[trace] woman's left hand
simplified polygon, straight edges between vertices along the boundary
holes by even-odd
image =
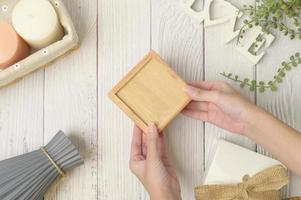
[[[135,174],[140,181],[148,192],[152,200],[181,200],[181,194],[180,185],[178,179],[174,170],[167,156],[165,148],[164,136],[163,134],[159,134],[155,125],[151,125],[148,130],[148,132],[144,135],[141,129],[135,126],[133,132],[133,136],[131,148],[130,167],[131,171]]]

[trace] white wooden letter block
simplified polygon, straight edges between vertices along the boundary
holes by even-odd
[[[204,26],[207,27],[226,23],[226,28],[223,32],[223,39],[225,44],[231,41],[239,36],[239,30],[235,30],[237,19],[241,18],[243,14],[241,12],[238,15],[239,9],[234,6],[230,3],[226,1],[222,0],[211,0],[205,1],[204,10],[202,11],[197,11],[192,8],[194,4],[197,0],[189,0],[183,3],[182,4],[183,9],[192,17],[201,23],[204,21]],[[236,46],[237,50],[254,64],[257,64],[263,57],[265,53],[263,50],[271,45],[275,38],[272,34],[265,34],[262,32],[260,27],[254,27],[248,31],[250,32],[243,42]],[[217,10],[218,12],[223,13],[223,17],[216,19],[211,18],[213,10]],[[253,46],[256,39],[259,35],[263,35],[262,42],[257,42],[257,46]],[[261,53],[258,54],[260,49],[263,49]],[[213,4],[215,9],[210,8]]]
[[[206,22],[204,23],[205,27],[207,27],[224,23],[228,21],[229,20],[228,16],[223,16],[222,18],[216,19],[211,19],[211,14],[210,9],[213,2],[215,2],[217,3],[219,7],[223,7],[226,9],[228,8],[228,4],[230,3],[223,1],[225,0],[209,0],[205,2],[204,9],[203,11],[196,11],[191,7],[195,4],[193,3],[197,0],[189,0],[189,1],[182,3],[182,6],[185,11],[186,12],[192,17],[194,18],[201,23],[204,21]]]
[[[264,49],[263,49],[261,53],[258,54],[259,50],[262,48],[266,48],[270,46],[274,40],[276,38],[271,34],[264,34],[261,29],[260,27],[255,27],[249,30],[251,32],[243,43],[236,45],[238,51],[247,58],[254,64],[256,64],[262,59],[265,54]],[[257,42],[257,47],[254,46],[256,39],[258,36],[262,35],[262,40],[261,42]]]

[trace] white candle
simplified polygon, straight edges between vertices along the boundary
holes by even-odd
[[[12,23],[14,27],[17,32],[32,48],[36,49],[40,49],[45,47],[63,38],[63,29],[60,23],[56,12],[54,8],[51,3],[47,0],[20,0],[16,5],[13,11],[12,16]]]

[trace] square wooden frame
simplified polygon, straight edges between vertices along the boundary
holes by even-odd
[[[147,55],[121,80],[108,94],[109,98],[130,118],[134,121],[135,124],[139,127],[146,133],[147,131],[148,126],[147,122],[145,122],[136,114],[134,110],[129,107],[125,102],[118,97],[118,92],[138,74],[146,65],[148,63],[153,59],[154,59],[160,63],[162,63],[164,67],[166,67],[167,71],[176,81],[180,81],[178,82],[184,85],[182,86],[184,87],[187,85],[179,76],[168,64],[164,62],[156,52],[152,51]],[[157,128],[161,132],[174,117],[192,100],[183,92],[183,97],[184,95],[186,99],[185,101],[182,105],[178,105],[178,107],[175,107],[175,110],[172,116],[168,119],[166,121],[162,126]],[[182,90],[183,88],[179,88]]]

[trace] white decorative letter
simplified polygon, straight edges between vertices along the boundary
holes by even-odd
[[[215,2],[220,5],[223,6],[227,3],[223,0],[209,0],[205,2],[204,9],[203,11],[197,11],[192,8],[194,4],[197,0],[190,0],[182,3],[182,6],[185,12],[195,19],[200,23],[202,23],[205,19],[205,27],[207,27],[224,23],[228,21],[229,20],[228,16],[223,17],[218,19],[211,19],[211,7],[213,2]]]
[[[257,55],[260,49],[265,48],[269,47],[271,45],[275,38],[272,34],[269,34],[263,33],[260,27],[254,27],[248,31],[249,33],[246,39],[241,43],[237,45],[236,46],[239,52],[246,57],[255,64],[257,64],[262,58],[265,54],[264,49],[263,49],[261,53]],[[256,42],[257,37],[261,37],[262,41]]]
[[[186,2],[181,3],[182,7],[186,13],[201,23],[203,22],[205,18],[204,11],[200,11],[200,12],[197,11],[192,8],[194,4],[195,1],[198,1],[196,0],[190,0]]]
[[[234,6],[230,3],[224,0],[209,0],[205,1],[204,10],[202,11],[197,11],[193,9],[194,3],[199,0],[187,0],[186,3],[182,3],[183,8],[191,17],[195,18],[198,22],[202,23],[204,20],[204,26],[207,27],[221,24],[226,23],[226,27],[223,31],[223,39],[225,43],[228,43],[239,36],[240,30],[235,30],[236,26],[237,20],[241,18],[243,14],[239,12],[239,9]],[[256,64],[261,60],[265,53],[264,48],[268,47],[271,45],[275,38],[272,34],[267,34],[263,33],[260,27],[254,27],[249,30],[246,30],[246,37],[236,46],[239,52],[242,54],[255,64]],[[219,13],[223,16],[217,19],[212,19],[212,13],[210,13],[214,11]],[[259,37],[263,39],[260,41],[255,40]],[[258,54],[260,49],[263,49],[262,52]],[[210,7],[214,5],[214,9]]]

